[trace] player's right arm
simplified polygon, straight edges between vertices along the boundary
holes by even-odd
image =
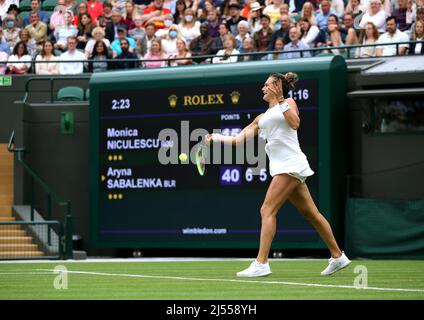
[[[259,120],[263,114],[260,114],[236,136],[226,136],[219,134],[213,133],[215,134],[208,134],[206,137],[206,143],[215,142],[222,142],[226,144],[235,145],[237,146],[252,138],[258,134],[259,128]]]

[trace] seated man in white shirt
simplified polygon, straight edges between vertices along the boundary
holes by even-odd
[[[379,38],[377,42],[379,44],[388,44],[402,42],[409,42],[409,38],[407,34],[397,29],[397,22],[395,17],[391,16],[386,19],[386,33],[383,33]],[[376,56],[386,56],[405,55],[408,48],[409,44],[405,43],[398,45],[398,53],[397,50],[396,45],[381,45],[376,48]]]
[[[289,35],[290,41],[288,44],[284,46],[284,51],[286,51],[283,55],[283,59],[288,59],[305,57],[309,57],[311,56],[310,51],[296,51],[297,50],[304,50],[309,49],[309,46],[304,43],[304,42],[300,40],[300,33],[296,26],[292,26],[289,31]],[[297,52],[286,52],[288,51],[295,51]]]
[[[76,49],[77,43],[77,38],[74,36],[69,36],[67,42],[67,51],[60,55],[59,60],[60,61],[59,66],[59,74],[64,75],[69,75],[82,74],[84,70],[83,61],[85,60],[85,56],[83,52],[81,52]],[[76,61],[74,62],[61,62],[63,61]]]

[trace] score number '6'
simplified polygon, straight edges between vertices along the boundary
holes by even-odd
[[[268,178],[267,171],[265,168],[261,168],[260,171],[259,177],[260,181],[265,182],[267,179]],[[245,177],[246,181],[251,182],[253,179],[253,170],[250,168],[248,168],[245,173]]]

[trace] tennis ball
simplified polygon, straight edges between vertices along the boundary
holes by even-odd
[[[188,161],[187,160],[187,155],[185,153],[181,153],[179,156],[179,160],[182,162]]]

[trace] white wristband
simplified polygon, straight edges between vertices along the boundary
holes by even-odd
[[[283,113],[287,111],[289,108],[290,110],[290,107],[288,103],[286,102],[283,103],[279,105],[280,109],[282,112]]]
[[[221,137],[223,137],[223,135],[218,133],[212,133],[212,139],[214,142],[218,142],[221,141]]]

